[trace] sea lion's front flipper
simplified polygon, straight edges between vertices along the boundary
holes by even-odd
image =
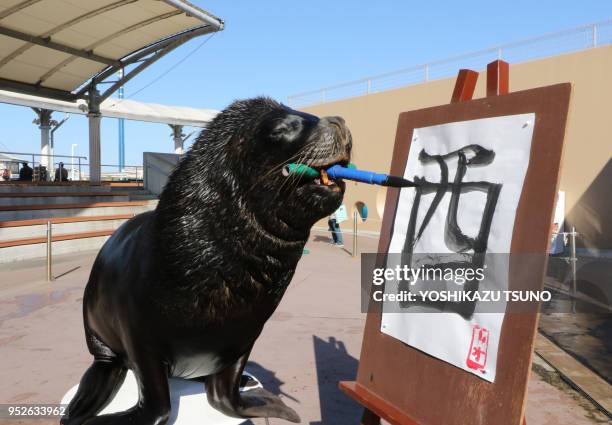
[[[229,416],[242,418],[271,417],[284,419],[296,423],[300,423],[300,417],[293,409],[289,407],[277,396],[262,388],[258,388],[242,392],[239,391],[240,379],[250,353],[250,349],[233,364],[220,372],[206,378],[206,391],[209,404],[218,410]]]

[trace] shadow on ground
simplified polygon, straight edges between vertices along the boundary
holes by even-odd
[[[321,242],[328,243],[332,245],[330,237],[324,236],[315,235],[312,240],[315,242]],[[338,247],[347,254],[352,255],[352,252],[343,246]]]
[[[277,378],[275,372],[265,368],[258,363],[253,361],[248,361],[245,370],[257,378],[261,383],[265,389],[276,395],[282,396],[298,402],[298,400],[281,390],[281,386],[285,383]]]
[[[341,392],[338,386],[339,381],[346,380],[354,380],[357,374],[358,360],[348,354],[343,342],[331,337],[326,341],[314,335],[313,340],[317,374],[318,389],[321,412],[321,421],[310,422],[310,425],[330,424],[339,425],[353,425],[359,423],[362,409],[357,403]]]

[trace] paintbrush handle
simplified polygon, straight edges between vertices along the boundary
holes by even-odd
[[[394,187],[416,187],[415,183],[403,178],[395,176],[391,176],[386,174],[372,172],[355,169],[346,168],[339,165],[335,165],[326,170],[328,175],[333,179],[335,178],[339,178],[366,183]]]
[[[384,184],[388,177],[387,175],[373,172],[360,170],[356,169],[346,168],[339,165],[335,165],[326,170],[329,177],[333,179],[338,178],[372,184],[384,185]]]
[[[369,184],[373,184],[392,187],[414,187],[419,185],[406,179],[399,177],[385,174],[366,171],[356,169],[351,163],[347,168],[340,165],[336,165],[331,167],[326,170],[327,175],[333,179],[340,178]],[[320,173],[314,169],[303,164],[288,164],[283,169],[283,173],[286,177],[291,174],[295,174],[306,177],[313,178],[319,177]]]

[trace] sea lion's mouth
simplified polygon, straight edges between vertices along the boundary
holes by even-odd
[[[344,181],[338,178],[334,179],[327,174],[326,170],[335,165],[339,165],[344,167],[348,166],[350,159],[345,156],[329,160],[318,160],[309,164],[309,167],[315,169],[320,175],[310,180],[306,179],[305,183],[314,186],[319,187],[324,190],[328,190],[334,192],[344,192],[346,186]]]

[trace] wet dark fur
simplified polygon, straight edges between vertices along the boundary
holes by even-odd
[[[71,403],[63,424],[164,424],[170,411],[167,376],[194,378],[206,376],[209,403],[227,414],[240,417],[272,416],[298,421],[297,414],[275,396],[262,389],[238,394],[238,383],[252,346],[281,299],[294,273],[313,224],[333,211],[340,205],[344,191],[343,183],[331,188],[313,184],[295,177],[282,177],[281,166],[290,161],[320,166],[349,161],[352,138],[342,119],[335,117],[321,118],[294,111],[267,98],[257,98],[234,103],[220,114],[200,136],[169,179],[155,211],[139,215],[122,226],[103,247],[94,264],[84,297],[84,320],[88,347],[96,360],[82,379],[79,391]],[[137,407],[121,414],[94,417],[112,398],[123,380],[127,367],[133,370],[139,383],[141,400]]]

